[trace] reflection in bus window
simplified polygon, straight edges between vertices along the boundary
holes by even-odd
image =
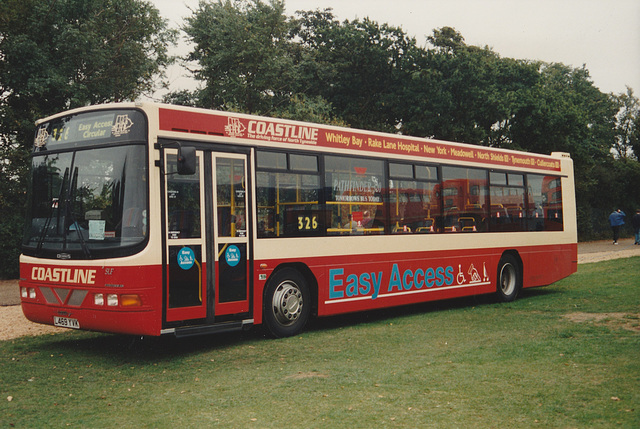
[[[246,199],[244,160],[240,159],[220,158],[216,158],[216,174],[218,229],[218,237],[246,237],[247,232],[246,211],[245,199]]]
[[[482,169],[444,166],[442,170],[442,189],[444,209],[443,226],[445,232],[471,232],[486,231],[489,212],[487,205],[488,196],[487,171]]]
[[[167,197],[168,219],[169,238],[173,239],[196,238],[201,238],[200,199],[200,182],[199,163],[196,161],[196,172],[192,175],[181,175],[175,174],[177,171],[177,155],[167,155]]]
[[[63,153],[44,154],[33,157],[32,185],[23,244],[26,252],[54,255],[61,251],[68,252],[76,257],[92,258],[116,250],[126,252],[125,248],[131,248],[144,242],[148,234],[147,203],[147,169],[138,165],[145,165],[145,151],[143,145],[131,145]]]
[[[258,237],[337,235],[409,234],[488,232],[505,232],[562,230],[562,192],[559,177],[482,169],[451,166],[437,166],[388,161],[389,179],[385,179],[385,161],[351,157],[325,156],[322,164],[319,156],[258,151],[257,193]]]
[[[501,172],[490,172],[490,179],[491,184],[490,189],[491,206],[490,227],[490,231],[525,231],[527,228],[525,211],[526,211],[525,197],[524,178],[523,174],[508,174]]]
[[[438,226],[441,221],[442,213],[437,183],[437,168],[406,164],[389,163],[390,174],[389,187],[390,213],[390,222],[391,232],[395,234],[412,233],[431,233],[438,232]],[[403,180],[399,178],[416,179],[414,180]]]
[[[377,160],[331,156],[326,156],[325,161],[325,178],[326,196],[328,216],[327,221],[327,233],[331,235],[368,234],[383,234],[385,223],[383,205],[384,162]]]
[[[529,230],[536,231],[559,231],[563,230],[562,196],[561,179],[559,177],[528,174],[527,179],[529,198],[531,203],[528,212],[528,224]]]

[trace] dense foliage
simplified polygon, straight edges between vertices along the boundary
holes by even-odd
[[[0,150],[4,161],[0,166],[0,205],[2,212],[0,220],[0,277],[17,276],[17,260],[22,231],[28,162],[28,152],[32,146],[35,120],[66,109],[102,102],[133,100],[144,94],[150,94],[156,89],[158,78],[171,61],[166,48],[176,39],[176,30],[168,30],[166,22],[149,2],[141,0],[1,0],[0,5]]]
[[[185,59],[202,85],[197,91],[182,90],[165,96],[168,102],[311,121],[543,153],[568,151],[575,161],[580,239],[596,238],[607,233],[606,215],[616,206],[629,214],[640,206],[640,106],[631,89],[624,94],[605,94],[595,87],[586,68],[502,57],[490,48],[466,45],[463,36],[451,27],[436,28],[422,45],[399,28],[366,19],[340,22],[330,10],[300,11],[293,17],[285,15],[284,0],[202,0],[182,28],[194,47]],[[157,10],[144,0],[3,0],[0,4],[0,149],[4,162],[0,166],[0,242],[0,277],[16,275],[28,161],[35,120],[68,108],[109,101],[132,100],[154,91],[168,63],[167,46],[175,40],[175,31],[169,30]]]

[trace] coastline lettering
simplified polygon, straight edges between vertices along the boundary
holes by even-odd
[[[31,279],[37,281],[41,281],[63,283],[88,284],[95,284],[96,270],[90,269],[53,268],[47,267],[33,267],[31,273]]]
[[[318,136],[319,129],[317,128],[297,125],[283,124],[261,121],[251,120],[248,124],[248,133],[250,137],[264,139],[264,140],[297,143],[306,143],[317,144]]]

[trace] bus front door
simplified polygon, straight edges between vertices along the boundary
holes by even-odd
[[[246,317],[249,310],[249,244],[247,202],[247,155],[197,151],[196,172],[192,175],[177,175],[177,149],[165,149],[165,198],[167,234],[165,253],[166,282],[165,287],[165,323],[181,325],[203,325]]]
[[[214,262],[214,297],[213,303],[216,317],[220,316],[245,313],[249,312],[249,301],[250,295],[248,278],[249,274],[249,245],[247,201],[248,197],[247,186],[247,156],[240,154],[234,154],[212,153],[213,187],[214,226],[213,230],[214,238],[211,258]]]
[[[207,317],[207,265],[208,255],[206,243],[207,230],[205,210],[205,182],[206,160],[203,151],[196,151],[196,166],[195,173],[190,175],[178,174],[178,155],[176,149],[166,149],[164,154],[165,160],[165,193],[164,198],[166,233],[164,266],[166,279],[164,295],[165,319],[167,323],[190,321],[189,324],[202,324]]]

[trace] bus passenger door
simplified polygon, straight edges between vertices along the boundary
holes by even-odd
[[[215,266],[214,308],[215,316],[245,313],[249,312],[249,257],[250,253],[248,228],[249,224],[247,206],[248,195],[247,188],[247,156],[242,154],[212,153],[213,179],[214,236],[213,251],[211,257]]]
[[[165,149],[165,158],[165,222],[166,226],[165,271],[166,279],[164,295],[166,322],[173,322],[207,318],[207,255],[205,241],[206,234],[204,186],[205,159],[203,151],[196,151],[196,172],[191,175],[178,175],[177,170],[177,149]]]

